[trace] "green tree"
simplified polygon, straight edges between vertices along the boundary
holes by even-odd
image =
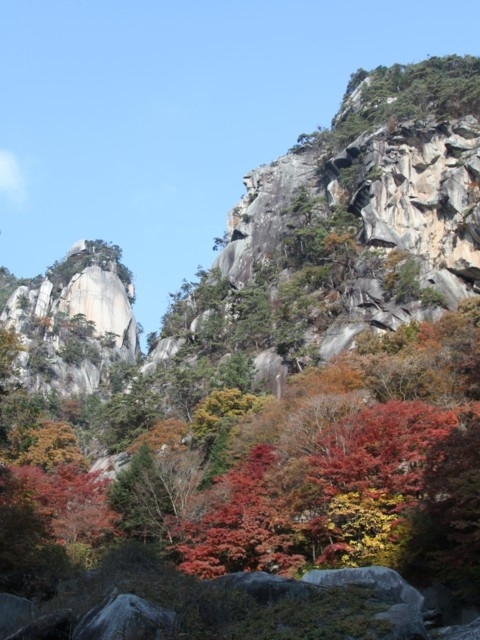
[[[271,309],[268,290],[266,286],[258,286],[254,283],[248,283],[245,288],[235,293],[232,306],[232,316],[234,324],[233,341],[236,349],[251,352],[253,348],[258,349],[267,348],[271,345],[272,325]]]
[[[255,370],[253,361],[248,355],[241,351],[237,351],[228,356],[218,365],[214,379],[213,386],[223,389],[228,388],[237,388],[243,393],[251,392]]]
[[[185,363],[179,353],[165,372],[164,375],[166,383],[165,390],[169,401],[184,420],[190,422],[192,418],[193,409],[203,397],[207,395],[211,380],[215,371],[206,357],[201,357],[193,361]]]
[[[86,315],[82,313],[78,313],[69,320],[69,327],[73,334],[81,338],[85,338],[93,336],[95,329],[95,322],[87,319]]]
[[[45,401],[41,396],[28,394],[22,389],[16,389],[6,394],[0,395],[0,461],[7,462],[15,460],[30,448],[34,440],[36,428],[45,411]]]
[[[172,507],[170,499],[162,482],[155,473],[155,464],[153,456],[147,445],[143,445],[132,458],[127,468],[119,473],[117,478],[111,487],[109,495],[109,503],[112,509],[120,515],[119,528],[129,536],[136,538],[144,542],[153,541],[157,542],[161,540],[163,535],[163,515],[172,513]],[[151,487],[146,502],[144,498],[146,494],[144,490],[146,486]]]
[[[120,450],[129,444],[141,433],[152,427],[156,420],[162,417],[163,397],[154,385],[155,380],[151,377],[138,374],[130,383],[126,391],[114,394],[110,400],[104,404],[101,410],[101,415],[106,429],[105,438],[109,446],[115,450]]]

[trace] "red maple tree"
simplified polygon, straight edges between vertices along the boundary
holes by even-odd
[[[398,493],[416,499],[421,495],[423,484],[423,471],[428,450],[433,444],[445,438],[459,423],[457,413],[450,410],[444,410],[420,401],[409,401],[391,400],[385,403],[379,403],[322,430],[317,437],[318,453],[310,457],[310,471],[309,480],[321,487],[322,493],[328,497],[338,493],[376,489],[392,493]]]
[[[28,484],[43,515],[51,521],[52,532],[57,541],[66,543],[83,542],[91,546],[97,546],[117,534],[115,525],[118,515],[109,508],[106,496],[106,491],[109,481],[100,478],[98,473],[89,473],[73,464],[64,464],[46,472],[35,466],[25,466],[14,468],[14,474]]]
[[[181,558],[180,569],[189,574],[195,574],[203,578],[210,578],[230,572],[260,570],[283,574],[304,561],[304,557],[289,553],[293,543],[289,523],[280,513],[278,507],[269,497],[265,480],[266,473],[276,462],[275,450],[269,445],[256,445],[251,451],[247,458],[226,474],[218,479],[215,487],[209,491],[209,498],[214,500],[213,504],[203,516],[196,521],[181,522],[181,540],[175,547],[175,551]]]

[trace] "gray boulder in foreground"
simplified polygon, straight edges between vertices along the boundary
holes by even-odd
[[[443,640],[480,640],[480,617],[478,619],[467,625],[445,627],[431,632],[431,638]]]
[[[387,611],[376,614],[375,619],[389,622],[392,628],[385,638],[389,640],[428,640],[429,636],[425,627],[422,612],[424,601],[423,596],[403,579],[397,572],[391,569],[379,566],[341,569],[333,570],[312,570],[303,576],[302,581],[324,588],[342,587],[350,585],[360,586],[370,589],[378,599],[385,603],[391,605]]]
[[[5,638],[5,640],[64,640],[70,637],[72,629],[74,625],[75,617],[73,611],[68,609],[63,609],[42,616]]]
[[[312,571],[301,581],[284,578],[262,572],[239,572],[225,575],[210,581],[211,586],[224,590],[238,589],[251,596],[261,605],[270,605],[282,600],[291,599],[307,601],[312,594],[318,593],[319,588],[326,589],[351,585],[363,586],[373,591],[387,606],[386,610],[374,615],[374,620],[389,622],[390,629],[380,636],[375,634],[372,637],[384,640],[430,640],[424,625],[421,607],[424,598],[395,571],[378,567],[371,567],[367,569]]]
[[[318,586],[327,588],[334,587],[340,587],[348,585],[357,585],[371,589],[383,602],[394,604],[406,604],[418,611],[422,610],[425,598],[414,588],[410,585],[394,570],[379,566],[368,567],[327,570],[313,570],[302,576],[302,581]]]
[[[379,613],[374,616],[375,620],[380,620],[388,622],[392,628],[384,638],[387,640],[429,640],[430,637],[424,625],[422,616],[420,611],[415,609],[410,605],[401,603],[397,603],[389,607],[387,611]]]
[[[84,616],[77,626],[71,640],[164,640],[174,637],[174,632],[176,617],[174,612],[165,610],[137,596],[129,594],[123,594],[116,597],[105,605],[94,608]]]
[[[31,601],[8,593],[0,593],[0,638],[5,638],[12,633],[31,622],[36,613],[36,607]]]
[[[210,581],[211,586],[224,590],[228,590],[237,589],[253,597],[259,604],[264,605],[271,604],[286,599],[307,599],[313,593],[317,591],[311,586],[296,580],[284,578],[261,571],[255,572],[237,572],[218,577]]]

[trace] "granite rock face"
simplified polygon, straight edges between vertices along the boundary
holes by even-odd
[[[243,179],[248,192],[228,215],[230,241],[217,258],[215,265],[235,288],[242,288],[250,281],[255,264],[268,264],[282,243],[283,238],[296,227],[295,212],[289,211],[289,206],[300,188],[319,200],[325,199],[323,215],[328,216],[328,210],[340,206],[346,196],[341,181],[342,171],[356,166],[356,184],[347,209],[359,218],[360,230],[357,236],[357,259],[349,279],[341,290],[338,305],[342,310],[323,331],[305,338],[318,349],[320,359],[325,360],[354,343],[355,335],[370,325],[384,331],[396,330],[401,324],[415,320],[435,320],[442,314],[442,308],[414,303],[398,303],[388,295],[374,267],[375,261],[387,259],[392,251],[402,252],[415,260],[420,287],[432,289],[443,298],[443,309],[456,309],[459,301],[477,293],[480,282],[480,125],[476,118],[469,116],[455,121],[443,122],[404,123],[391,132],[385,126],[372,133],[364,134],[333,157],[329,157],[328,150],[308,145],[250,173]]]
[[[244,177],[244,184],[247,190],[246,194],[229,213],[227,225],[231,240],[218,257],[214,266],[219,267],[223,275],[228,277],[235,286],[240,287],[246,283],[252,275],[254,263],[268,261],[276,251],[280,239],[287,231],[290,218],[282,213],[289,205],[297,189],[302,185],[307,185],[312,194],[316,192],[316,173],[319,154],[318,150],[309,150],[302,154],[293,154],[281,157],[277,161],[254,170]]]
[[[78,314],[83,314],[87,320],[95,323],[95,335],[100,336],[109,333],[115,334],[115,345],[118,349],[123,347],[127,356],[132,359],[135,355],[136,339],[136,324],[125,288],[115,272],[102,270],[97,264],[87,268],[70,281],[64,296],[59,299],[58,310],[64,313],[69,317],[73,317]]]
[[[5,327],[14,329],[20,336],[25,347],[18,360],[17,373],[19,378],[29,391],[42,392],[54,389],[61,395],[91,393],[96,390],[104,373],[112,360],[121,360],[134,364],[139,352],[137,326],[131,305],[134,296],[133,289],[129,282],[122,281],[120,268],[115,260],[100,259],[88,241],[79,241],[71,248],[63,261],[51,268],[40,283],[20,286],[11,294],[0,316],[0,321]]]
[[[344,148],[333,151],[330,143],[302,143],[272,163],[253,170],[244,177],[246,193],[228,214],[226,243],[213,264],[212,271],[229,283],[231,293],[222,302],[225,324],[235,331],[235,294],[254,282],[259,268],[276,273],[268,285],[272,315],[282,284],[293,280],[301,266],[285,259],[286,252],[301,227],[323,224],[328,229],[337,211],[348,211],[356,222],[351,236],[353,244],[348,265],[341,265],[334,256],[329,268],[337,274],[311,294],[312,303],[305,317],[300,318],[304,356],[298,357],[269,344],[253,353],[256,372],[254,380],[275,395],[280,393],[287,374],[332,358],[342,350],[354,347],[357,335],[369,328],[378,333],[394,331],[405,323],[438,320],[445,310],[456,310],[460,301],[480,293],[480,124],[474,116],[467,116],[457,120],[446,121],[426,120],[379,127],[376,131],[364,133]],[[395,261],[413,265],[417,294],[403,299],[387,284]],[[175,355],[182,344],[182,336],[166,334],[149,355],[143,372],[151,372],[157,364],[165,364]],[[194,344],[196,334],[210,316],[210,309],[204,309],[188,319],[189,335],[185,337]],[[311,200],[313,207],[307,216],[295,206],[300,196]],[[359,108],[354,94],[349,108]],[[327,264],[330,258],[323,256],[317,265]]]

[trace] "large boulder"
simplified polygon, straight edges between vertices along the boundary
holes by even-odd
[[[431,638],[445,640],[480,640],[480,617],[478,619],[467,625],[462,625],[446,627],[436,630],[431,633]]]
[[[31,601],[8,593],[0,593],[0,638],[5,638],[10,634],[31,622],[36,612],[36,607]]]
[[[362,602],[373,603],[372,596],[381,601],[381,610],[371,614],[371,627],[369,631],[372,640],[428,640],[428,635],[424,625],[421,610],[421,596],[416,600],[415,590],[399,577],[397,581],[393,575],[387,577],[380,596],[377,581],[366,579],[362,581],[342,580],[310,581],[301,581],[283,578],[262,572],[237,572],[214,579],[209,583],[215,588],[229,591],[238,590],[250,596],[260,605],[267,607],[264,614],[268,616],[268,608],[282,601],[295,599],[297,607],[317,607],[319,603],[318,596],[328,590],[338,587],[343,588],[352,585],[364,586],[366,591],[356,594]],[[327,622],[325,629],[335,627],[335,621],[330,619],[335,612],[322,612],[318,621],[320,628]],[[354,606],[350,614],[344,611],[344,615],[356,615]],[[347,634],[344,640],[351,640],[352,636]],[[382,629],[378,623],[387,623]],[[320,572],[333,574],[337,573],[341,574],[341,572]]]
[[[304,575],[302,581],[324,588],[355,586],[367,588],[382,602],[389,605],[388,609],[375,615],[376,620],[385,621],[391,625],[391,631],[385,636],[385,640],[428,640],[429,636],[425,627],[423,613],[424,597],[410,585],[394,570],[378,566],[360,568],[352,568],[333,570],[313,570]]]
[[[302,581],[321,587],[329,588],[350,585],[356,585],[368,588],[373,591],[378,598],[389,604],[406,604],[418,611],[423,610],[424,597],[414,588],[410,585],[394,570],[379,566],[339,569],[337,570],[312,570],[303,576]]]
[[[75,617],[73,611],[68,609],[63,609],[37,618],[33,621],[7,637],[5,640],[63,640],[70,637],[72,628],[74,627]]]
[[[425,627],[421,613],[410,605],[398,603],[389,607],[387,611],[379,613],[374,616],[374,620],[387,622],[391,627],[391,631],[388,632],[383,640],[429,640],[429,635]]]
[[[225,589],[229,591],[235,589],[239,590],[249,595],[261,605],[272,604],[284,599],[308,599],[312,594],[317,593],[317,590],[311,586],[296,580],[284,578],[259,571],[260,572],[238,572],[225,575],[212,580],[210,584],[218,588]]]
[[[165,640],[174,636],[176,617],[174,612],[165,610],[137,596],[130,594],[120,594],[105,605],[101,605],[93,609],[84,616],[77,626],[71,640]]]

